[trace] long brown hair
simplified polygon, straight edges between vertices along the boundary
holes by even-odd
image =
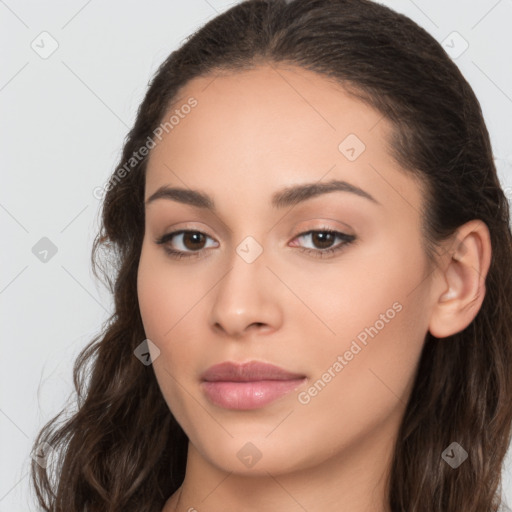
[[[133,352],[145,338],[137,297],[136,277],[144,232],[144,200],[146,158],[133,158],[152,136],[188,81],[207,74],[248,69],[260,63],[287,63],[313,71],[336,82],[391,121],[395,132],[389,150],[399,164],[427,185],[424,230],[427,252],[433,262],[440,243],[467,221],[481,218],[491,231],[492,261],[486,280],[486,296],[476,319],[462,332],[440,341],[428,332],[412,391],[400,429],[390,472],[388,501],[393,512],[495,512],[500,504],[502,464],[511,440],[512,410],[512,236],[509,221],[509,205],[498,180],[489,137],[478,100],[467,81],[436,40],[406,16],[368,0],[245,0],[208,22],[163,62],[152,79],[102,203],[102,226],[93,244],[92,263],[95,275],[104,279],[115,299],[115,310],[100,332],[78,356],[73,371],[78,407],[71,417],[60,421],[60,414],[44,426],[33,446],[49,445],[54,456],[46,468],[32,461],[32,480],[39,503],[45,511],[60,512],[161,512],[166,500],[184,480],[188,440],[164,400],[151,366],[142,364]],[[469,459],[454,471],[442,458],[442,452],[454,441],[469,452]]]

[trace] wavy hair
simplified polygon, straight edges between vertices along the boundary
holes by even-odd
[[[195,77],[250,69],[260,64],[289,64],[313,71],[341,85],[348,93],[370,105],[390,121],[394,132],[388,151],[403,169],[425,184],[424,239],[428,258],[434,262],[441,243],[465,222],[480,218],[489,228],[493,255],[486,281],[486,294],[480,311],[467,329],[441,340],[427,333],[414,383],[395,445],[386,498],[393,512],[497,512],[501,499],[503,462],[511,440],[512,410],[512,240],[508,202],[498,180],[488,133],[478,99],[456,65],[433,37],[406,16],[368,0],[245,0],[209,21],[192,35],[160,65],[150,83],[102,202],[101,225],[93,244],[91,260],[95,276],[102,279],[114,297],[114,311],[96,336],[80,353],[72,370],[77,408],[69,418],[59,421],[63,411],[43,426],[33,446],[49,443],[54,461],[45,468],[32,460],[31,477],[39,505],[47,512],[160,512],[169,496],[183,483],[189,440],[165,403],[151,365],[145,367],[133,354],[145,337],[137,296],[137,273],[144,231],[144,195],[147,158],[133,160],[180,97],[183,87]],[[455,471],[442,460],[441,453],[455,440],[470,453],[468,460]]]

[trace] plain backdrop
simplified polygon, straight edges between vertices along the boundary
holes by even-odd
[[[82,0],[45,2],[0,0],[0,33],[3,61],[0,71],[2,182],[0,197],[0,219],[2,230],[0,289],[1,312],[0,407],[0,512],[36,511],[28,476],[32,441],[42,425],[61,409],[72,390],[72,364],[79,351],[91,340],[111,311],[112,301],[102,284],[94,279],[90,263],[91,246],[98,226],[99,203],[92,191],[106,182],[120,156],[123,140],[133,122],[148,83],[158,65],[196,29],[234,3],[223,0],[155,0],[147,2]],[[473,88],[482,105],[503,186],[512,198],[512,0],[387,0],[381,2],[412,18],[445,46]],[[509,452],[504,478],[504,499],[512,504],[512,463]]]

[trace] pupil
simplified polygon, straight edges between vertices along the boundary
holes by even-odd
[[[196,242],[201,240],[197,240],[204,236],[200,233],[189,232],[184,234],[184,242],[185,246],[189,249],[197,249],[197,243],[194,248],[194,244],[192,243],[192,247],[188,247],[187,241],[192,238],[192,242]]]
[[[332,237],[335,235],[332,233],[324,232],[320,232],[318,233],[314,233],[313,236],[314,240],[316,238],[315,237],[320,239],[320,248],[325,248],[329,246],[332,242]]]

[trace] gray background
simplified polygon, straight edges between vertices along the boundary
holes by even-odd
[[[28,478],[31,443],[40,427],[62,408],[72,389],[72,366],[75,356],[97,332],[111,309],[111,299],[101,284],[94,279],[89,261],[92,242],[98,226],[99,203],[92,191],[106,182],[120,155],[123,139],[131,126],[150,77],[165,57],[202,24],[226,9],[234,2],[207,0],[133,2],[117,0],[106,3],[97,0],[33,2],[0,0],[0,32],[3,60],[0,75],[1,132],[3,167],[0,209],[2,240],[0,286],[2,345],[0,371],[0,512],[36,511]],[[454,59],[474,89],[482,105],[503,186],[512,198],[512,30],[512,0],[474,0],[462,3],[454,0],[385,0],[385,4],[411,17],[441,42],[445,40]],[[512,462],[509,451],[504,479],[504,499],[512,504]],[[56,254],[40,252],[51,245],[57,249]],[[59,45],[51,55],[52,45]]]

